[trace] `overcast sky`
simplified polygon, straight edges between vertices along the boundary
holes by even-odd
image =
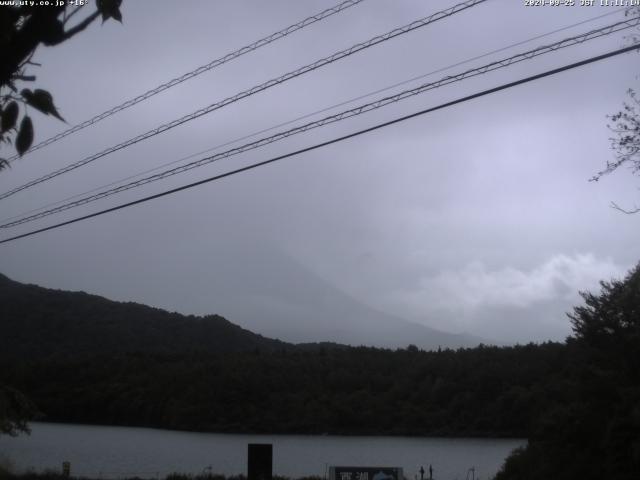
[[[16,280],[61,289],[83,290],[117,300],[130,300],[184,313],[217,313],[268,335],[270,326],[249,322],[240,315],[243,305],[261,296],[261,308],[300,300],[301,270],[374,309],[449,332],[466,332],[501,341],[562,340],[571,330],[565,313],[579,301],[578,290],[597,288],[598,280],[621,276],[640,259],[640,215],[628,216],[609,208],[611,200],[628,207],[640,203],[639,178],[623,170],[594,183],[587,181],[612,158],[606,116],[620,109],[627,89],[638,85],[639,54],[630,53],[433,113],[271,165],[121,211],[0,246],[0,272]],[[617,7],[527,7],[522,0],[493,0],[258,94],[0,202],[0,217],[4,219],[236,139],[350,99],[605,13],[618,13],[392,89],[391,93],[623,19],[623,10]],[[179,75],[333,5],[334,1],[288,0],[252,1],[123,1],[124,23],[98,23],[62,46],[37,51],[37,86],[51,91],[62,114],[71,126]],[[366,0],[359,5],[185,83],[24,158],[0,174],[0,191],[5,191],[169,121],[364,40],[456,4],[455,0]],[[620,33],[424,94],[391,107],[323,128],[87,206],[3,232],[3,238],[236,168],[488,88],[624,46],[624,34]],[[34,112],[37,142],[65,129],[65,124]],[[283,288],[269,289],[273,281]]]

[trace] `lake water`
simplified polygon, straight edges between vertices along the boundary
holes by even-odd
[[[273,443],[273,474],[293,477],[315,475],[324,476],[328,466],[337,465],[402,467],[407,478],[413,480],[421,466],[433,465],[435,480],[450,480],[471,478],[470,468],[475,467],[475,479],[487,479],[493,476],[513,449],[525,444],[525,440],[509,439],[464,439],[385,437],[352,437],[328,436],[219,434],[182,432],[142,428],[73,425],[66,424],[33,423],[31,435],[14,438],[0,435],[0,463],[9,461],[17,471],[53,469],[60,470],[63,461],[71,462],[71,475],[110,478],[135,475],[145,478],[161,478],[172,472],[197,474],[207,471],[229,475],[246,473],[247,443]]]

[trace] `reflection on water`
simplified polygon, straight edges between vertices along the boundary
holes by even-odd
[[[31,436],[12,438],[0,435],[0,461],[7,458],[18,470],[33,469],[60,469],[63,461],[71,461],[71,475],[110,478],[128,475],[144,477],[162,477],[173,472],[196,474],[209,471],[228,475],[246,473],[247,443],[273,443],[273,474],[294,477],[314,475],[324,476],[328,466],[337,465],[386,466],[402,467],[407,478],[414,480],[421,466],[433,465],[434,480],[465,479],[470,467],[475,467],[475,478],[488,479],[497,471],[508,454],[526,441],[514,439],[457,439],[390,437],[351,437],[329,436],[220,434],[180,432],[145,428],[86,426],[63,424],[33,423]]]

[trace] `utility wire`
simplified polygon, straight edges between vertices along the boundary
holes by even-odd
[[[443,109],[494,93],[537,80],[632,51],[640,49],[640,43],[636,43],[630,46],[570,64],[508,83],[429,108],[382,123],[339,137],[263,161],[185,185],[106,209],[56,224],[2,240],[0,240],[0,244],[6,243],[71,224],[143,203],[211,182],[273,163],[291,157],[314,150],[352,138],[435,111]]]
[[[102,189],[114,186],[124,182],[190,159],[202,155],[256,136],[294,123],[354,102],[424,78],[479,59],[555,34],[602,18],[622,13],[618,10],[600,15],[542,34],[500,48],[438,69],[388,86],[332,105],[261,130],[243,136],[206,149],[154,167],[143,171],[65,198],[25,212],[1,219],[0,223],[6,222],[67,202],[76,198],[96,192]]]
[[[22,185],[0,195],[0,199],[6,198],[18,192],[83,166],[109,154],[127,147],[169,130],[182,124],[224,107],[230,104],[302,75],[376,45],[448,17],[472,7],[487,1],[488,0],[468,0],[454,6],[385,33],[353,46],[261,84],[177,119],[88,157]]]
[[[212,61],[143,93],[72,127],[43,141],[30,148],[25,154],[29,153],[49,145],[65,137],[103,120],[117,113],[152,97],[157,94],[244,55],[276,41],[317,22],[347,9],[360,3],[365,0],[347,0],[319,13],[261,39]],[[19,155],[14,155],[7,160],[11,162],[19,158]]]
[[[412,89],[346,110],[341,112],[246,144],[199,160],[92,195],[31,215],[9,222],[0,225],[0,229],[5,229],[33,221],[76,207],[83,205],[184,172],[287,138],[291,136],[366,113],[440,87],[510,66],[514,64],[565,48],[636,26],[640,23],[640,17],[636,17],[597,29],[544,46],[478,67],[458,74],[445,77],[437,81],[424,84]]]

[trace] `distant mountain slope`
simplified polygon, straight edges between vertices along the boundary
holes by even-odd
[[[198,295],[204,300],[200,303],[212,302],[216,307],[217,311],[253,332],[292,343],[333,342],[358,346],[362,345],[389,348],[404,348],[411,344],[427,350],[442,348],[475,347],[481,343],[488,344],[495,342],[468,334],[452,334],[379,311],[350,296],[276,247],[266,244],[257,246],[239,241],[235,246],[242,245],[245,263],[252,268],[240,269],[220,254],[214,268],[208,270],[191,292],[196,302]]]
[[[117,302],[82,292],[72,292],[48,289],[33,285],[20,284],[0,274],[0,352],[6,357],[38,358],[52,356],[72,356],[84,354],[96,354],[128,352],[157,352],[161,353],[250,351],[256,349],[273,350],[291,346],[279,341],[268,339],[248,331],[217,315],[212,315],[201,317],[181,315],[139,304]]]

